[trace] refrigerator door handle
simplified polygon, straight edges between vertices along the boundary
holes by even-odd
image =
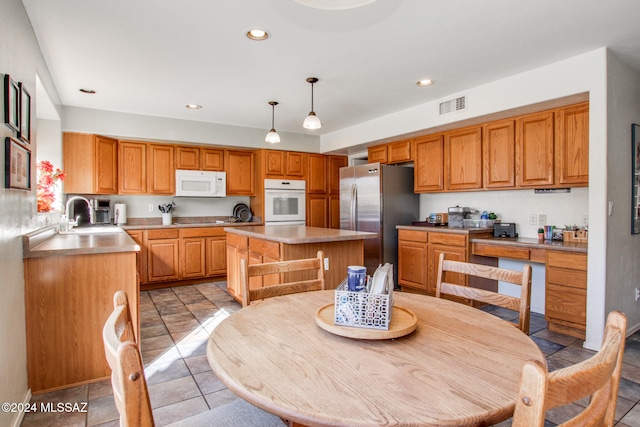
[[[357,186],[356,184],[352,184],[350,206],[351,214],[350,219],[351,217],[351,230],[356,230],[357,219],[356,214],[357,216],[357,208],[356,204],[357,196]]]

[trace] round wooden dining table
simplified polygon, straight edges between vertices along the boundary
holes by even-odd
[[[450,301],[422,295],[394,292],[394,304],[414,312],[418,320],[416,329],[408,335],[393,339],[368,340],[348,338],[327,331],[316,324],[315,315],[318,309],[334,301],[334,291],[318,291],[277,297],[254,303],[223,320],[212,332],[207,345],[207,356],[214,373],[234,393],[255,405],[290,421],[309,426],[483,426],[500,422],[512,416],[523,366],[527,360],[536,360],[546,365],[545,356],[530,338],[508,322],[481,310]]]

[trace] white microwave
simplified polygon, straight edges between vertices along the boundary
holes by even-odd
[[[176,196],[191,197],[226,197],[226,172],[187,170],[176,170]]]

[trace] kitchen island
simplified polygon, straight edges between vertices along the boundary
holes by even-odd
[[[345,277],[348,265],[364,265],[364,239],[375,238],[377,234],[373,233],[303,226],[254,226],[250,227],[228,227],[224,229],[227,234],[227,285],[229,293],[240,302],[242,298],[241,286],[239,282],[239,268],[241,259],[245,259],[250,264],[298,259],[315,257],[318,250],[323,250],[325,259],[325,286],[329,289],[335,289]],[[284,281],[303,279],[310,272],[299,272],[285,278]],[[264,280],[266,285],[280,279],[266,276]],[[258,278],[250,284],[256,287],[262,286],[263,282]],[[374,274],[371,270],[367,274]]]

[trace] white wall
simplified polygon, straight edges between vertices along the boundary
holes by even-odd
[[[433,128],[531,105],[580,94],[588,94],[590,105],[590,185],[587,191],[576,191],[567,198],[561,198],[562,208],[574,212],[573,203],[578,204],[579,214],[589,214],[590,229],[589,244],[587,326],[586,348],[599,348],[604,328],[604,303],[607,242],[606,189],[608,168],[607,161],[607,50],[603,48],[464,91],[467,96],[468,106],[466,111],[438,117],[439,100],[394,113],[383,117],[326,135],[321,137],[321,152],[330,152],[373,141]],[[421,216],[425,216],[430,210],[429,204],[436,203],[439,209],[449,206],[452,201],[475,207],[486,206],[499,206],[498,213],[517,222],[525,235],[531,235],[527,217],[524,221],[518,219],[530,213],[547,213],[549,223],[567,221],[578,222],[570,217],[576,214],[562,213],[554,206],[555,198],[548,195],[533,198],[528,190],[516,197],[519,203],[527,203],[522,212],[516,203],[501,204],[499,200],[512,192],[490,192],[473,195],[443,195],[435,198],[428,195],[421,195]],[[632,263],[636,262],[629,253],[621,254],[623,262]],[[531,196],[532,202],[523,202]],[[447,99],[459,94],[450,94]],[[631,279],[623,274],[625,280]]]
[[[28,400],[30,395],[27,384],[24,284],[21,235],[34,230],[37,225],[35,184],[32,191],[26,191],[4,188],[4,174],[2,174],[0,188],[0,269],[2,273],[0,307],[0,402],[12,402],[19,403]],[[4,80],[4,74],[10,74],[15,81],[23,82],[30,91],[32,98],[33,117],[37,116],[36,81],[37,72],[49,93],[54,96],[54,104],[59,105],[59,100],[44,62],[21,0],[2,0],[0,4],[0,75]],[[30,146],[32,150],[32,181],[35,180],[35,160],[37,155],[38,133],[37,124],[34,119],[32,142]],[[5,426],[18,425],[19,414],[8,412],[0,412],[0,425]],[[4,138],[16,135],[3,124],[0,128],[0,136]],[[0,150],[0,164],[4,164],[4,150]]]
[[[640,73],[621,62],[614,54],[609,53],[608,58],[607,78],[608,88],[608,116],[609,120],[608,135],[607,163],[609,172],[606,186],[607,198],[613,202],[613,209],[607,223],[606,288],[604,293],[596,295],[599,301],[605,301],[603,316],[611,310],[620,310],[627,314],[629,328],[640,329],[640,303],[634,300],[635,288],[640,287],[640,235],[631,235],[631,172],[632,168],[631,123],[640,124]]]

